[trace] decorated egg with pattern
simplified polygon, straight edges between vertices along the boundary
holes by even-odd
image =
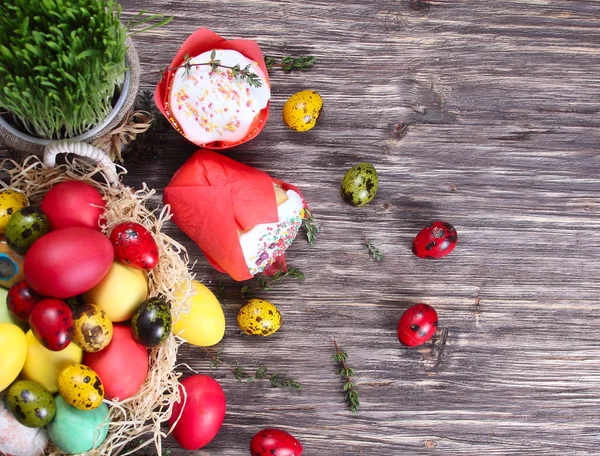
[[[37,428],[46,426],[54,418],[55,412],[55,403],[53,394],[39,383],[27,380],[17,380],[7,389],[6,402],[8,407],[18,421],[25,426]]]
[[[132,222],[124,222],[115,226],[111,232],[110,239],[113,245],[115,253],[115,257],[120,261],[133,268],[145,270],[150,270],[155,267],[159,260],[159,253],[157,244],[153,236],[145,227],[138,223]]]
[[[73,330],[73,314],[71,308],[64,302],[57,299],[50,298],[39,301],[33,308],[30,315],[29,322],[33,333],[38,341],[45,347],[53,351],[60,351],[67,347],[72,340]]]
[[[355,206],[363,206],[369,203],[376,195],[378,188],[378,175],[376,170],[371,163],[362,162],[350,168],[346,173],[342,181],[340,188],[340,192],[343,199],[346,203]]]
[[[412,347],[420,345],[428,341],[433,336],[437,329],[438,321],[438,315],[434,308],[426,304],[420,303],[408,308],[401,317],[399,321],[397,331],[399,341],[403,344]]]
[[[8,222],[6,229],[6,240],[10,248],[19,254],[23,255],[27,252],[34,242],[50,231],[50,226],[48,218],[40,208],[28,206],[15,212]]]
[[[413,241],[412,248],[413,253],[420,258],[431,259],[438,259],[443,257],[452,252],[456,245],[458,238],[456,230],[451,224],[443,221],[435,221],[428,226],[422,229],[417,235]]]
[[[6,301],[8,309],[15,317],[24,322],[28,322],[32,311],[36,303],[43,299],[43,297],[34,291],[24,279],[12,285],[8,291]]]
[[[0,233],[4,233],[12,215],[18,210],[29,205],[26,195],[18,191],[11,189],[4,189],[0,194]]]
[[[88,366],[81,364],[73,364],[64,369],[60,374],[58,378],[58,385],[59,393],[66,402],[72,406],[80,410],[92,410],[98,408],[102,403],[104,396],[104,388],[101,380],[98,374]]]
[[[284,105],[282,113],[283,119],[286,125],[291,129],[300,132],[310,130],[315,126],[323,105],[323,101],[321,95],[317,92],[313,90],[304,90],[294,94],[288,99]]]
[[[249,335],[269,336],[279,330],[282,322],[282,317],[277,307],[268,301],[260,299],[251,299],[239,310],[237,318],[238,325],[243,332]]]
[[[250,451],[252,456],[301,456],[303,451],[302,444],[293,436],[289,433],[283,430],[274,428],[268,428],[260,431],[253,436],[250,443]]]
[[[131,323],[133,337],[138,342],[147,347],[155,347],[164,341],[170,335],[172,324],[172,318],[169,304],[162,299],[154,297],[144,301],[134,314]]]

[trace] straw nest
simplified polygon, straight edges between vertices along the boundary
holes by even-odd
[[[46,168],[36,156],[29,156],[21,164],[11,160],[2,161],[0,169],[8,177],[9,183],[1,182],[2,186],[20,190],[27,195],[32,205],[39,204],[44,195],[53,185],[69,180],[79,180],[91,184],[101,192],[107,204],[102,231],[108,235],[115,224],[125,221],[133,221],[141,224],[153,234],[159,248],[160,260],[157,266],[148,273],[149,297],[161,296],[170,302],[174,322],[184,309],[185,301],[192,296],[192,278],[188,268],[189,258],[183,246],[161,232],[162,224],[171,217],[168,205],[158,213],[147,208],[147,203],[156,192],[145,185],[137,191],[122,185],[113,188],[101,179],[96,166],[80,160],[54,168]],[[170,416],[173,403],[179,400],[178,378],[181,374],[175,373],[177,350],[182,341],[171,334],[167,340],[159,346],[149,350],[149,371],[143,386],[135,396],[122,401],[106,401],[110,410],[109,432],[105,441],[97,448],[86,453],[90,455],[126,455],[153,443],[161,455],[161,438],[166,437],[168,430],[161,429],[161,424],[166,422]],[[45,450],[48,455],[63,455],[59,449],[51,445]]]

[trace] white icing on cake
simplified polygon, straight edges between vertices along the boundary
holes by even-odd
[[[279,222],[260,224],[256,225],[249,230],[240,235],[239,239],[247,266],[252,276],[262,271],[268,266],[290,246],[297,234],[302,222],[303,201],[299,195],[291,189],[286,192],[288,199],[278,206],[278,212]]]
[[[170,112],[179,124],[184,135],[192,142],[202,145],[216,141],[231,142],[241,141],[247,134],[256,116],[266,107],[270,97],[270,87],[264,74],[257,63],[232,50],[216,50],[215,60],[219,60],[221,65],[233,67],[237,64],[242,70],[249,64],[249,71],[258,75],[261,82],[261,87],[253,87],[243,78],[233,76],[231,69],[220,67],[214,70],[208,65],[193,65],[211,61],[211,50],[190,59],[191,69],[179,68],[174,75],[169,97]]]

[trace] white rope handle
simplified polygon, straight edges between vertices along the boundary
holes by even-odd
[[[118,177],[115,165],[111,159],[99,148],[83,142],[66,140],[52,142],[45,147],[44,152],[44,166],[53,167],[56,165],[56,155],[64,153],[72,153],[89,159],[94,162],[103,166],[102,172],[112,187],[118,185]]]

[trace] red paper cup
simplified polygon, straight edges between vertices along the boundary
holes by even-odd
[[[243,39],[228,40],[205,28],[200,28],[189,36],[178,51],[168,68],[180,67],[184,62],[186,56],[196,56],[214,49],[219,50],[233,50],[239,52],[245,57],[257,63],[265,76],[267,85],[269,82],[268,73],[262,52],[255,41]],[[256,137],[264,127],[269,113],[269,102],[256,116],[247,134],[242,140],[235,142],[229,142],[215,141],[204,144],[190,140],[168,108],[168,100],[176,70],[166,70],[155,91],[154,99],[157,106],[162,113],[177,131],[193,143],[204,148],[218,150],[231,148],[244,143]]]

